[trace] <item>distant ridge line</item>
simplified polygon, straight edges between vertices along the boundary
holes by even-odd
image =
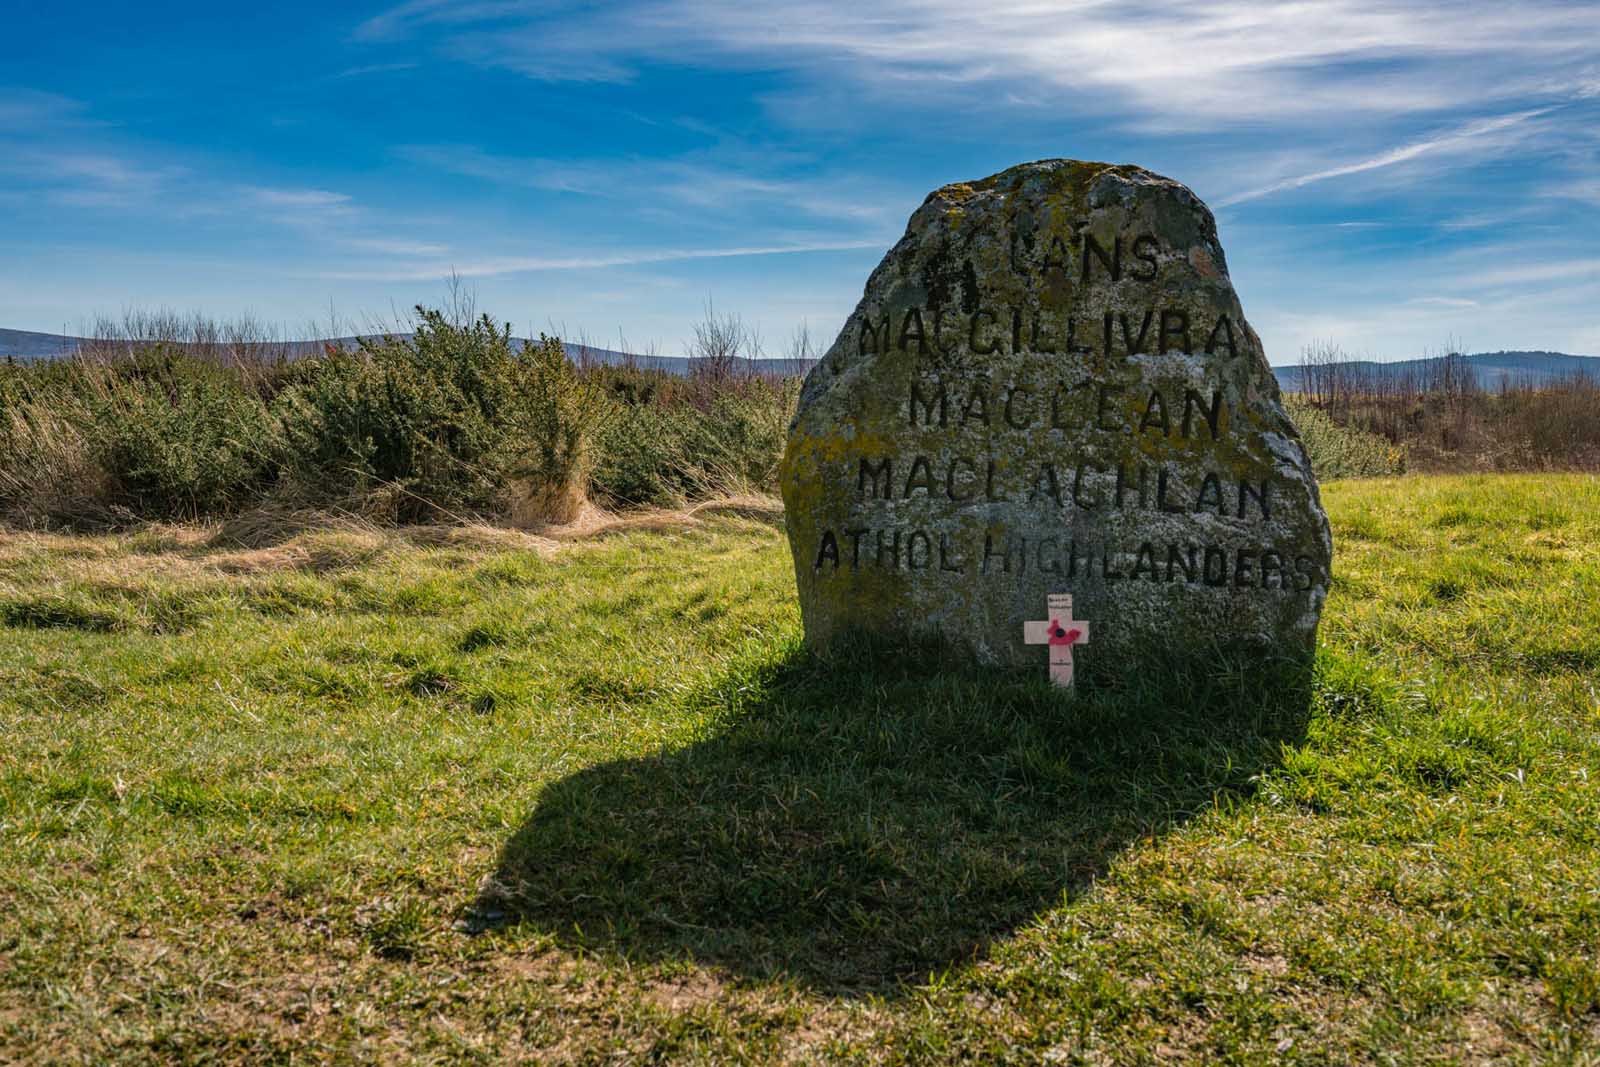
[[[1477,387],[1491,390],[1503,386],[1543,387],[1580,376],[1600,383],[1600,357],[1544,351],[1500,351],[1460,356],[1460,362],[1472,370]],[[1429,370],[1449,358],[1443,356],[1388,362],[1361,360],[1342,361],[1327,366],[1358,372],[1357,377],[1370,381],[1395,381],[1408,377],[1427,382]],[[1301,391],[1304,380],[1304,370],[1299,364],[1272,367],[1282,389],[1293,392]]]
[[[1460,357],[1472,369],[1479,387],[1489,389],[1505,385],[1545,386],[1578,375],[1600,382],[1600,357],[1532,350],[1479,353]],[[11,357],[26,361],[67,356],[81,346],[94,342],[89,338],[0,328],[0,359]],[[623,364],[680,375],[689,375],[693,365],[691,357],[638,354],[571,342],[566,344],[569,357],[577,363]],[[1428,368],[1445,357],[1392,361],[1352,360],[1333,365],[1357,369],[1365,379],[1397,378],[1414,374],[1426,381]],[[815,361],[778,358],[737,361],[756,372],[789,376],[806,372]],[[361,338],[352,336],[332,339],[267,343],[301,355],[320,352],[325,344],[355,345]],[[1282,389],[1300,391],[1303,371],[1297,363],[1272,367]],[[527,339],[513,338],[518,347],[529,343]],[[404,333],[389,336],[410,337]]]
[[[82,346],[101,343],[89,338],[18,330],[0,329],[0,360],[10,357],[25,362],[70,356]],[[613,366],[628,365],[685,376],[691,372],[695,361],[689,356],[667,356],[631,353],[568,341],[565,346],[569,357],[577,364],[596,363]],[[758,359],[734,359],[735,364],[758,373],[784,376],[804,373],[816,361],[774,357]],[[319,353],[329,344],[355,347],[362,336],[348,336],[339,338],[280,342],[260,342],[258,346],[270,350],[287,350],[292,357]],[[410,333],[364,335],[369,341],[385,337],[410,338]],[[512,338],[517,350],[531,342],[527,338]]]

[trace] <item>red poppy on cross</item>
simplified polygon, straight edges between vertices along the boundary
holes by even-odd
[[[1047,598],[1048,621],[1024,621],[1024,639],[1027,644],[1046,644],[1049,650],[1050,678],[1054,684],[1063,687],[1072,687],[1074,670],[1072,648],[1076,644],[1087,644],[1089,640],[1089,623],[1072,619],[1072,598],[1070,594],[1050,594]]]

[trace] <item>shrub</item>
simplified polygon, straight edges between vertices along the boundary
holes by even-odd
[[[614,409],[596,381],[581,376],[566,355],[565,346],[558,338],[542,337],[524,349],[516,378],[516,402],[509,407],[501,461],[510,479],[512,518],[525,521],[567,521],[574,517],[585,498],[595,458],[595,445],[611,421]]]
[[[296,491],[315,498],[384,499],[396,519],[420,520],[467,511],[509,510],[524,519],[565,519],[581,501],[594,437],[605,422],[607,404],[597,389],[581,380],[558,339],[543,338],[519,354],[506,327],[497,328],[487,315],[468,325],[452,324],[442,313],[420,308],[414,335],[362,341],[357,351],[332,350],[300,369],[278,401]]]
[[[592,481],[596,492],[615,504],[676,506],[692,499],[752,492],[772,493],[777,491],[777,474],[799,390],[798,378],[777,381],[756,377],[734,380],[665,381],[645,389],[632,375],[613,383],[612,393],[632,400],[621,405],[621,413],[605,434]]]
[[[1403,474],[1406,466],[1406,452],[1403,446],[1393,445],[1383,437],[1341,424],[1305,400],[1293,396],[1285,398],[1285,407],[1298,428],[1316,475],[1319,479],[1386,476]]]
[[[188,519],[226,511],[256,498],[272,480],[279,461],[277,432],[264,404],[236,373],[159,346],[114,363],[75,359],[31,366],[10,366],[0,381],[0,505],[15,520],[104,521],[117,514]]]
[[[114,502],[139,515],[185,518],[228,512],[259,497],[274,478],[280,463],[280,434],[265,404],[246,387],[238,374],[187,355],[157,348],[110,367],[102,393],[91,401],[90,450],[111,483]]]
[[[742,388],[717,391],[704,418],[690,421],[684,440],[684,454],[693,458],[688,467],[688,480],[693,496],[748,492],[776,492],[778,471],[787,438],[787,431],[798,397],[798,378],[771,384],[757,379]]]
[[[681,475],[682,412],[649,403],[624,408],[600,444],[591,483],[596,494],[611,504],[625,506],[676,506],[684,502],[687,493]]]

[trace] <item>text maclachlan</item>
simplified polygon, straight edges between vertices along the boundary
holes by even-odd
[[[889,501],[923,499],[958,504],[1018,502],[1084,510],[1152,510],[1169,514],[1213,513],[1223,517],[1272,519],[1272,480],[1265,476],[1258,482],[1247,479],[1227,480],[1213,471],[1185,479],[1165,465],[1155,467],[1139,462],[1122,462],[1110,467],[1090,462],[1041,461],[1008,470],[994,457],[962,455],[943,457],[915,454],[908,456],[858,456],[855,485],[857,499]]]

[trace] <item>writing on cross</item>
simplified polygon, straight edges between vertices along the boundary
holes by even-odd
[[[1047,598],[1047,619],[1043,621],[1027,621],[1023,623],[1025,643],[1032,645],[1043,644],[1048,646],[1050,679],[1054,684],[1064,687],[1072,687],[1074,670],[1072,649],[1074,645],[1088,644],[1089,638],[1089,623],[1072,619],[1072,598],[1070,594],[1050,594]]]

